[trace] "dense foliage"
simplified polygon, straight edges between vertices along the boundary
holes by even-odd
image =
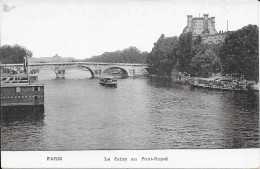
[[[192,49],[193,45],[192,38],[192,33],[190,32],[186,33],[184,33],[180,35],[178,43],[178,48],[176,54],[177,59],[177,63],[178,63],[176,67],[177,67],[178,71],[185,72],[191,72],[191,60],[194,54]]]
[[[199,36],[193,40],[192,35],[189,31],[189,33],[185,33],[180,35],[179,39],[176,37],[165,38],[163,34],[155,44],[147,60],[149,67],[149,73],[154,74],[161,76],[161,75],[165,75],[169,76],[173,72],[187,72],[195,76],[199,76],[206,77],[213,72],[220,70],[221,63],[219,58],[216,53],[218,51],[218,47],[205,44],[201,43],[202,40],[200,36]]]
[[[198,44],[193,47],[194,55],[195,53],[194,57],[192,57],[190,65],[191,66],[192,74],[195,76],[206,77],[210,76],[211,73],[215,73],[220,71],[221,67],[221,63],[219,58],[215,52],[214,51],[214,46],[212,46],[205,44]]]
[[[219,54],[222,64],[223,69],[227,73],[236,73],[239,75],[244,75],[246,79],[250,79],[254,80],[259,81],[259,37],[258,39],[259,30],[258,26],[254,25],[249,25],[247,26],[242,28],[242,29],[232,32],[229,33],[223,45],[220,49],[220,53]]]
[[[18,45],[10,46],[11,45],[0,46],[0,62],[4,64],[17,63],[23,63],[24,61],[24,57],[32,58],[32,52],[25,48]]]
[[[111,52],[106,52],[103,54],[98,56],[94,56],[90,58],[85,60],[85,61],[96,62],[116,63],[145,63],[147,58],[148,54],[147,52],[142,52],[135,47],[130,47],[121,51]]]
[[[164,34],[163,33],[156,43],[154,43],[154,46],[151,51],[147,60],[147,64],[149,65],[149,73],[154,74],[161,76],[167,76],[171,74],[173,66],[175,62],[174,61],[175,46],[177,46],[178,39],[176,38],[178,37],[173,37],[165,38]]]

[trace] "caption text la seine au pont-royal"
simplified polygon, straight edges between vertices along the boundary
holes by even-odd
[[[117,157],[104,157],[104,161],[109,161],[107,162],[112,161],[119,161],[117,162],[124,161],[160,161],[158,162],[168,161],[168,157],[147,157],[133,158]]]
[[[137,158],[133,157],[129,158],[123,157],[104,157],[104,161],[108,161],[106,162],[113,161],[121,162],[130,161],[134,161],[132,162],[137,161],[157,161],[159,162],[168,161],[168,157],[143,157]],[[62,157],[47,157],[47,161],[61,161],[63,160]]]

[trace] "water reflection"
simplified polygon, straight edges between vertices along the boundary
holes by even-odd
[[[1,150],[44,150],[45,148],[43,126],[44,128],[44,106],[16,106],[12,107],[1,107]]]
[[[222,118],[227,120],[223,120],[224,124],[222,125],[224,137],[223,142],[224,141],[223,147],[239,148],[244,147],[248,147],[253,146],[258,148],[259,144],[258,140],[259,136],[259,94],[253,91],[247,91],[235,92],[229,91],[231,92],[223,92],[221,99],[223,103],[222,106],[222,112],[227,112],[222,114]],[[250,145],[248,144],[250,141]]]
[[[10,124],[14,122],[30,122],[44,123],[44,106],[14,106],[12,107],[1,107],[1,124],[4,125]]]

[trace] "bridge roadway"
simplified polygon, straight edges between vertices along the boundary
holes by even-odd
[[[54,71],[58,79],[59,78],[65,78],[65,70],[74,68],[78,67],[82,67],[88,69],[93,77],[99,77],[103,75],[107,70],[112,69],[120,69],[123,73],[126,76],[130,76],[130,77],[143,75],[148,73],[147,72],[147,68],[148,68],[147,64],[126,63],[112,63],[92,62],[61,62],[57,63],[28,63],[28,72],[37,71],[37,70],[46,69],[50,69]],[[24,64],[0,64],[2,70],[2,68],[4,68],[18,72],[24,70]]]

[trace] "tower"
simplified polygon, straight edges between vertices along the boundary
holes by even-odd
[[[215,17],[211,17],[211,21],[214,28],[215,28]]]
[[[208,14],[204,14],[203,23],[203,32],[206,36],[207,35],[209,34],[208,25]]]
[[[192,19],[192,15],[187,15],[187,23],[189,29],[191,27]]]

